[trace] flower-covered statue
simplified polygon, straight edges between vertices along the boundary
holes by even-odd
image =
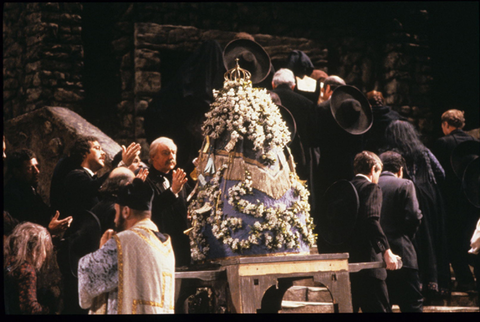
[[[193,260],[198,261],[238,256],[260,255],[285,253],[300,254],[308,254],[310,247],[315,244],[312,219],[309,214],[310,206],[308,202],[309,192],[298,178],[295,172],[293,159],[286,146],[290,140],[290,133],[282,118],[278,107],[272,101],[265,89],[253,88],[249,72],[240,68],[237,63],[237,67],[226,73],[223,89],[214,91],[215,100],[212,104],[203,128],[205,139],[197,163],[196,172],[198,181],[194,196],[189,206],[189,212],[192,218],[193,226],[189,234]]]

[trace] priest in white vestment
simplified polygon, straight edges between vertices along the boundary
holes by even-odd
[[[175,271],[175,260],[170,237],[159,232],[157,227],[151,220],[151,204],[153,196],[153,190],[140,179],[135,179],[132,184],[126,186],[120,191],[115,207],[116,211],[115,224],[117,233],[108,229],[103,235],[100,242],[100,249],[81,258],[78,265],[79,297],[80,306],[85,309],[90,309],[89,314],[159,314],[174,313]]]

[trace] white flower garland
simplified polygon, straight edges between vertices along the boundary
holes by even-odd
[[[291,179],[295,195],[300,198],[288,208],[282,204],[272,207],[266,207],[259,200],[256,205],[240,197],[253,193],[250,174],[246,171],[244,181],[236,184],[228,189],[228,203],[238,211],[256,218],[264,218],[263,224],[256,220],[250,231],[247,239],[232,238],[231,234],[244,226],[241,218],[224,216],[219,180],[228,165],[224,164],[210,181],[199,191],[197,199],[189,205],[190,210],[201,208],[203,198],[207,199],[207,203],[213,206],[209,214],[197,214],[193,212],[192,219],[197,223],[191,233],[192,237],[191,242],[192,256],[193,260],[204,260],[210,249],[201,230],[207,223],[211,226],[213,236],[228,246],[235,252],[240,252],[245,249],[250,249],[252,245],[260,245],[262,240],[269,250],[274,250],[284,247],[288,249],[296,249],[300,248],[301,239],[311,247],[315,244],[314,226],[312,218],[309,216],[310,206],[308,202],[309,192],[292,172]],[[305,224],[301,222],[297,215],[302,212],[305,216]],[[294,226],[295,232],[291,231]]]
[[[294,173],[290,173],[290,180],[297,200],[288,209],[283,203],[269,208],[257,199],[256,205],[242,198],[242,196],[253,194],[251,175],[245,169],[245,179],[228,189],[226,198],[228,203],[237,211],[264,220],[255,222],[246,239],[233,238],[232,233],[244,227],[242,219],[224,214],[220,182],[229,165],[225,164],[216,171],[211,179],[202,186],[199,185],[197,194],[190,204],[189,209],[194,224],[190,236],[192,258],[196,261],[204,260],[210,249],[202,229],[209,225],[214,237],[231,248],[235,253],[262,243],[272,250],[284,247],[288,249],[299,249],[302,240],[310,246],[315,244],[314,224],[309,214],[310,206],[308,202],[309,192]],[[290,133],[277,107],[272,101],[265,89],[253,89],[250,81],[237,79],[225,81],[223,90],[214,90],[215,101],[206,115],[207,119],[202,128],[204,135],[217,140],[225,130],[230,133],[230,140],[224,149],[228,152],[232,151],[238,141],[246,138],[253,142],[253,150],[262,152],[262,160],[269,165],[277,162],[273,151],[277,148],[282,150],[290,140]],[[195,211],[205,206],[211,210],[199,214]],[[299,220],[298,214],[304,213],[305,223]]]
[[[265,89],[253,88],[251,82],[243,79],[224,81],[224,88],[220,90],[212,90],[215,100],[211,105],[210,111],[205,114],[207,119],[202,128],[203,134],[217,140],[224,131],[230,131],[230,140],[226,148],[227,152],[231,151],[240,138],[242,140],[245,138],[253,142],[253,151],[269,151],[262,155],[262,160],[268,164],[272,164],[276,161],[274,153],[270,151],[278,146],[282,150],[290,140],[290,133],[285,123],[282,118],[278,107],[271,100],[270,96]]]

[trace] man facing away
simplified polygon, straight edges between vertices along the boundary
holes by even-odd
[[[272,82],[273,93],[277,94],[280,99],[283,106],[290,111],[294,118],[297,126],[297,134],[300,140],[300,144],[291,147],[294,158],[297,164],[296,171],[300,179],[311,181],[311,164],[310,137],[313,132],[313,111],[314,105],[312,101],[300,94],[293,91],[296,85],[294,73],[289,69],[281,68],[274,74]]]
[[[443,113],[441,117],[441,125],[444,136],[437,139],[434,143],[432,151],[438,159],[445,171],[445,181],[440,186],[444,198],[447,217],[447,237],[449,248],[450,263],[455,274],[457,284],[455,288],[459,291],[469,291],[474,290],[474,278],[469,266],[470,262],[469,256],[467,252],[469,248],[469,239],[475,229],[475,225],[480,215],[480,210],[471,205],[462,190],[462,179],[456,176],[452,166],[451,157],[454,150],[460,143],[476,140],[471,136],[462,130],[465,124],[464,112],[456,109],[452,109]]]
[[[153,195],[151,187],[140,179],[136,178],[120,190],[115,208],[116,212],[115,223],[116,233],[110,229],[105,232],[100,241],[100,249],[81,258],[78,265],[79,297],[80,306],[85,309],[90,308],[90,313],[103,314],[157,314],[174,313],[175,269],[175,260],[170,237],[159,232],[157,227],[151,220],[151,210]]]
[[[382,191],[383,196],[380,223],[393,252],[402,257],[403,265],[401,270],[387,271],[387,287],[391,304],[398,304],[402,312],[423,312],[423,298],[418,270],[417,255],[412,241],[420,225],[422,216],[419,206],[413,182],[403,178],[403,169],[405,162],[401,155],[392,151],[386,151],[379,156],[383,164],[383,171],[380,176],[378,183]]]
[[[355,156],[354,163],[354,170],[355,176],[351,181],[357,191],[359,200],[359,207],[356,224],[348,245],[350,258],[349,262],[373,262],[385,260],[387,270],[398,270],[400,257],[394,254],[391,250],[387,239],[379,223],[382,204],[382,193],[377,183],[382,169],[382,162],[376,154],[368,151],[362,151]],[[391,312],[391,306],[385,281],[387,275],[385,268],[377,268],[364,270],[350,275],[351,281],[352,301],[354,312],[358,312],[359,308],[364,312]]]

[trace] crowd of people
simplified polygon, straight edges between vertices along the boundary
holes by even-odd
[[[98,139],[92,136],[79,137],[66,156],[58,162],[51,179],[50,201],[46,203],[36,191],[41,167],[34,153],[27,148],[5,153],[5,136],[3,144],[7,167],[7,182],[4,188],[4,268],[6,313],[11,314],[84,314],[88,313],[131,314],[174,313],[175,272],[192,266],[189,237],[183,233],[191,227],[187,210],[189,195],[194,191],[189,174],[202,139],[197,127],[213,99],[211,89],[219,86],[217,74],[223,76],[222,52],[216,42],[211,41],[204,44],[180,70],[178,78],[155,98],[146,117],[146,132],[150,139],[149,160],[140,160],[140,144],[134,143],[122,148],[109,164]],[[414,126],[386,104],[381,92],[373,91],[364,94],[341,78],[315,69],[308,57],[302,51],[292,51],[284,67],[275,71],[270,61],[256,77],[254,85],[266,87],[275,103],[294,120],[288,124],[294,136],[289,148],[295,160],[297,174],[310,190],[311,214],[317,224],[330,201],[323,198],[330,187],[343,180],[350,182],[359,199],[351,235],[344,236],[342,245],[334,245],[318,235],[318,252],[350,252],[350,262],[385,261],[386,266],[350,274],[354,312],[391,312],[393,304],[398,304],[402,312],[422,312],[424,298],[447,297],[452,290],[474,291],[475,277],[480,275],[478,230],[479,208],[464,192],[465,168],[455,168],[452,159],[464,141],[474,148],[458,156],[478,154],[478,140],[462,131],[465,122],[463,111],[447,110],[439,121],[445,135],[437,140],[431,150],[424,145]],[[239,35],[238,49],[256,55],[262,48],[246,35]],[[198,108],[193,114],[182,110],[178,121],[167,113],[180,113],[171,106]],[[452,285],[450,266],[455,274],[456,284]],[[177,143],[182,156],[177,162]]]

